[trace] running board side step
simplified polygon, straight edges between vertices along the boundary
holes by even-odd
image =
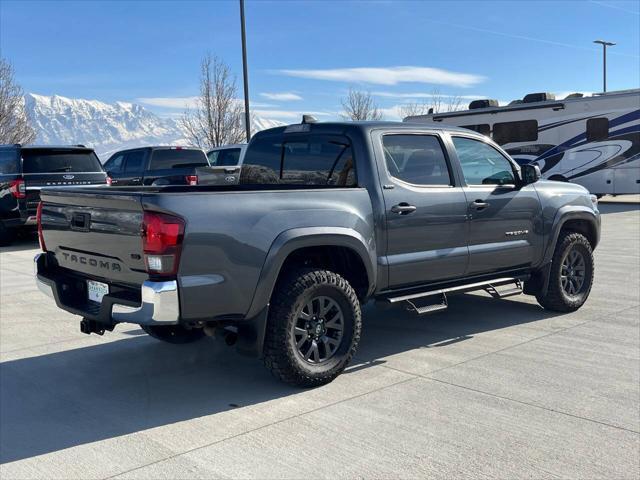
[[[392,304],[402,302],[406,302],[411,310],[415,311],[418,314],[425,314],[443,310],[448,307],[446,293],[461,293],[480,290],[484,290],[494,298],[503,298],[523,293],[522,280],[518,278],[508,277],[503,277],[469,284],[421,292],[394,297],[389,297],[385,300]],[[440,302],[422,306],[416,305],[416,300],[429,298],[427,297],[440,296]],[[504,285],[514,285],[513,287],[505,290],[496,288]]]

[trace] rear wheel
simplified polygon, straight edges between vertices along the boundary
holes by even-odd
[[[355,352],[359,342],[361,327],[361,316],[360,305],[354,290],[344,278],[331,271],[306,269],[297,271],[278,284],[272,299],[265,340],[264,359],[265,366],[278,378],[284,382],[304,387],[319,386],[330,382],[345,369]]]
[[[191,343],[201,339],[205,336],[203,329],[188,329],[180,325],[143,325],[142,329],[153,338],[172,344],[182,344]]]
[[[558,240],[551,265],[549,283],[547,293],[543,296],[539,294],[535,297],[544,308],[555,311],[564,312],[575,311],[583,305],[588,297],[592,286],[594,274],[594,265],[592,249],[590,243],[584,235],[574,232],[564,232]]]

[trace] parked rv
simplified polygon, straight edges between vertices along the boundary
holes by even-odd
[[[504,149],[520,164],[534,163],[540,167],[544,178],[552,180],[569,181],[582,185],[595,194],[640,194],[640,89],[635,89],[584,96],[578,93],[569,95],[561,100],[556,100],[554,95],[549,93],[533,93],[502,107],[494,100],[476,100],[470,103],[468,110],[406,117],[404,122],[436,122],[470,129],[490,137]]]

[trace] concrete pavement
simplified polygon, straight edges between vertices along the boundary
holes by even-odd
[[[271,378],[262,365],[211,339],[187,346],[166,345],[153,340],[133,326],[120,326],[103,337],[79,333],[78,318],[59,310],[33,286],[31,261],[37,245],[25,240],[0,252],[0,479],[21,478],[447,478],[638,478],[640,474],[640,210],[639,204],[603,204],[603,240],[596,252],[596,281],[589,302],[579,311],[565,316],[543,311],[531,297],[522,296],[496,301],[482,294],[451,296],[449,310],[420,318],[398,309],[382,311],[366,306],[361,349],[349,370],[330,385],[309,391],[288,387]]]

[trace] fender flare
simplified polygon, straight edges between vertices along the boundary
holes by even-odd
[[[588,222],[593,225],[597,235],[596,240],[595,247],[599,241],[600,235],[600,220],[599,215],[592,210],[586,207],[579,207],[569,206],[561,207],[556,214],[550,231],[548,244],[543,261],[543,265],[551,262],[560,233],[563,227],[568,221],[575,220],[583,220]]]
[[[525,293],[530,294],[535,294],[546,295],[548,288],[550,278],[551,264],[554,252],[562,229],[567,222],[573,220],[583,220],[592,224],[596,232],[596,238],[595,247],[599,241],[600,235],[600,218],[598,214],[592,210],[586,207],[566,206],[560,208],[556,214],[549,235],[549,239],[543,260],[540,266],[530,282],[525,282]]]
[[[247,318],[252,318],[257,314],[268,304],[282,266],[289,255],[296,250],[307,247],[330,246],[346,247],[354,251],[362,261],[367,273],[367,282],[369,286],[367,295],[371,294],[375,287],[376,281],[376,263],[375,244],[370,243],[357,231],[343,227],[305,227],[286,230],[276,237],[268,252],[260,274],[251,305],[247,313]]]

